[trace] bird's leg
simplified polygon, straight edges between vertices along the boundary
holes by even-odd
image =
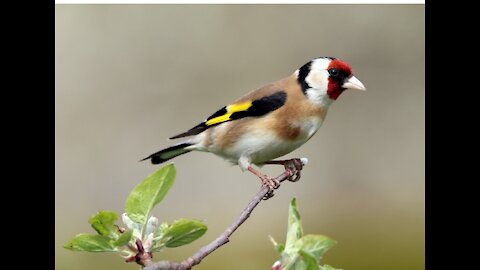
[[[290,173],[291,176],[288,179],[289,181],[294,182],[300,180],[301,176],[301,171],[303,168],[304,164],[301,159],[297,158],[292,158],[294,159],[286,160],[274,160],[265,162],[264,164],[273,164],[282,165],[285,167],[285,171]]]
[[[270,198],[274,196],[273,191],[274,189],[278,189],[280,185],[280,182],[274,178],[268,176],[262,173],[250,166],[249,165],[247,169],[255,175],[261,179],[262,185],[268,187],[269,191],[268,192],[263,199],[265,200]]]

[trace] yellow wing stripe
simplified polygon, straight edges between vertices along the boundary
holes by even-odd
[[[252,105],[252,101],[248,101],[243,103],[237,104],[233,104],[226,107],[227,112],[224,114],[220,116],[213,118],[209,120],[205,123],[207,126],[213,125],[231,120],[230,117],[233,113],[238,112],[245,111],[249,109]]]

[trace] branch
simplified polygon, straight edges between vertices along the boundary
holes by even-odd
[[[264,185],[241,213],[239,217],[217,238],[209,244],[203,247],[193,255],[181,262],[162,261],[155,263],[151,263],[151,259],[146,261],[144,270],[188,270],[201,262],[204,258],[217,249],[230,241],[229,238],[249,217],[255,208],[269,192],[269,188]],[[285,172],[275,178],[277,181],[282,182],[286,180],[292,180],[292,176],[298,176],[292,181],[298,181],[302,167],[307,164],[307,159],[295,159],[289,160],[284,164],[286,169]],[[296,169],[293,169],[292,164],[296,164]],[[302,166],[298,166],[300,162]]]

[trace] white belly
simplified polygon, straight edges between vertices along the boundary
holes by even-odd
[[[309,140],[321,126],[322,122],[319,117],[313,117],[301,122],[299,136],[294,140],[285,140],[277,136],[272,130],[262,129],[251,131],[238,139],[233,146],[222,151],[218,151],[216,148],[207,150],[226,159],[234,164],[238,164],[240,158],[241,158],[250,163],[257,164],[261,164],[267,161],[272,160],[287,154],[295,150]]]

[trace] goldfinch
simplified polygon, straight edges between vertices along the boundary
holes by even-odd
[[[174,139],[186,137],[191,137],[182,142],[161,150],[141,160],[150,159],[153,164],[159,164],[178,156],[194,151],[210,152],[223,158],[234,164],[238,164],[242,171],[248,170],[260,178],[263,184],[269,187],[270,193],[280,185],[277,181],[255,169],[252,165],[261,166],[265,164],[283,164],[287,170],[301,169],[301,162],[297,159],[286,161],[273,161],[273,159],[286,155],[307,142],[318,130],[325,119],[328,108],[339,96],[345,89],[366,90],[365,86],[353,75],[350,66],[341,60],[331,57],[319,57],[308,62],[298,69],[290,76],[257,89],[236,100],[212,114],[205,120],[187,131],[174,136],[169,139]]]

